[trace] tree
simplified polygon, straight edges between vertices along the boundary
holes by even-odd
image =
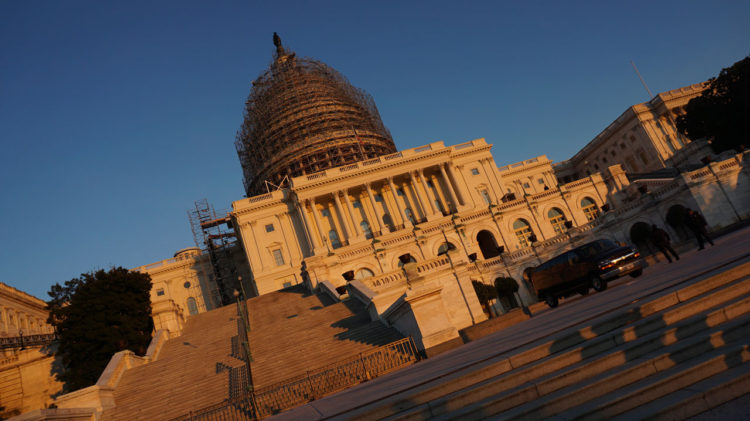
[[[148,274],[130,271],[120,266],[107,271],[98,270],[67,281],[62,285],[54,284],[48,293],[51,298],[47,303],[48,321],[55,329],[58,336],[58,347],[56,358],[61,359],[63,370],[57,378],[64,382],[67,392],[94,384],[114,353],[128,349],[139,355],[144,355],[151,339],[153,327],[150,302],[151,279]]]
[[[496,295],[495,290],[492,286],[488,285],[476,280],[472,280],[472,284],[473,286],[479,302],[482,307],[484,312],[492,317],[492,313],[490,309],[489,302],[494,299],[496,299]]]
[[[750,55],[728,68],[722,69],[718,77],[712,78],[706,83],[707,88],[701,95],[690,100],[686,107],[686,114],[679,116],[676,121],[678,130],[692,140],[706,138],[711,140],[714,151],[719,152],[731,149],[742,150],[741,145],[748,146],[750,127],[750,74]]]

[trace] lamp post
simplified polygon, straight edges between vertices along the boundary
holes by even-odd
[[[242,302],[246,302],[244,295],[245,294],[236,289],[233,292],[237,305],[237,311],[241,318],[243,328],[243,332],[240,332],[240,336],[245,354],[245,359],[247,374],[247,390],[250,395],[252,408],[257,419],[258,415],[254,392],[254,387],[252,382],[251,367],[252,358],[249,346],[249,322],[245,306],[245,310],[244,312]],[[241,287],[241,276],[238,276],[238,282]]]

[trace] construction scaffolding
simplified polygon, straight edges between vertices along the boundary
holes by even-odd
[[[209,255],[209,259],[216,289],[211,292],[216,303],[220,306],[232,303],[232,292],[236,289],[240,289],[237,268],[231,252],[238,246],[237,238],[228,212],[216,212],[206,199],[195,201],[195,208],[188,211],[189,218],[196,246]]]
[[[284,49],[278,36],[274,33],[275,55],[269,69],[254,81],[246,105],[243,124],[237,134],[235,144],[243,171],[245,191],[248,197],[267,192],[269,185],[282,186],[286,179],[396,152],[396,148],[390,134],[383,124],[373,99],[369,94],[352,86],[344,76],[321,62],[307,58],[297,58],[295,54]]]

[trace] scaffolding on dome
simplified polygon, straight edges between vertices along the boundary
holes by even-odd
[[[307,58],[300,58],[284,49],[278,36],[274,34],[276,53],[270,68],[254,81],[246,104],[243,123],[237,134],[235,144],[243,171],[245,191],[248,197],[267,192],[269,185],[284,186],[285,179],[322,171],[326,169],[397,152],[390,134],[383,124],[373,98],[366,92],[351,85],[343,75],[321,62]]]
[[[237,245],[237,238],[228,212],[216,212],[206,199],[202,199],[195,202],[195,208],[188,211],[188,215],[196,246],[208,255],[214,280],[217,288],[212,293],[214,299],[219,306],[231,304],[231,291],[239,288],[237,276],[237,269],[232,256],[232,248]]]

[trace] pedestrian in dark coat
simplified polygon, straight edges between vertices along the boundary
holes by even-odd
[[[698,212],[691,209],[687,209],[687,213],[686,224],[696,237],[699,246],[698,250],[704,249],[704,239],[710,243],[713,247],[714,243],[708,235],[706,227],[707,225],[705,218]]]
[[[659,228],[655,225],[652,225],[651,235],[650,238],[652,242],[665,256],[669,263],[673,263],[669,253],[673,255],[676,260],[680,260],[679,256],[671,246],[671,240],[667,232]]]

